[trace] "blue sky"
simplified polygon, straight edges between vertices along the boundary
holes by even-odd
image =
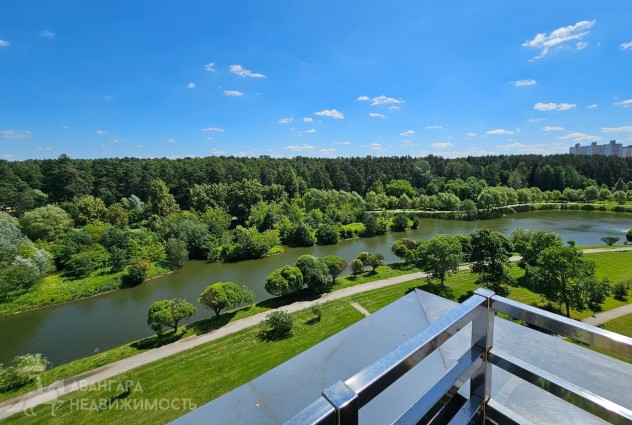
[[[233,1],[229,2],[146,0],[124,1],[21,1],[0,4],[0,159],[53,158],[64,152],[74,158],[119,157],[174,157],[220,155],[276,156],[437,155],[451,157],[468,155],[565,152],[576,142],[617,140],[632,145],[632,7],[628,1],[463,1],[441,2],[413,1]]]

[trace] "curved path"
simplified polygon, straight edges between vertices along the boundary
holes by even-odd
[[[184,351],[261,323],[273,310],[269,310],[231,323],[205,334],[189,337],[164,346],[147,351],[67,379],[55,382],[46,387],[41,388],[0,403],[0,420],[22,411],[27,411],[41,404],[49,403],[61,396],[112,377],[138,367]],[[349,287],[325,294],[316,300],[297,302],[276,309],[292,313],[308,308],[317,303],[336,300],[357,294],[398,284],[426,277],[426,273],[417,272]],[[632,304],[597,315],[597,324],[632,312]],[[630,251],[632,248],[599,248],[597,249],[585,249],[583,253],[591,253],[621,251]],[[459,270],[466,270],[471,267],[467,264],[459,266]],[[512,256],[509,261],[518,261],[520,256]],[[593,324],[590,320],[596,317],[592,317],[584,320],[586,323]]]

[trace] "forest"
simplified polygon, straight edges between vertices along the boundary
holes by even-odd
[[[310,158],[267,158],[218,157],[171,159],[73,159],[65,155],[50,160],[0,161],[0,228],[0,304],[24,293],[56,270],[67,281],[81,282],[73,296],[78,297],[137,283],[177,268],[187,259],[235,261],[272,255],[287,246],[311,246],[315,244],[334,244],[343,239],[369,237],[419,226],[420,211],[442,213],[444,218],[469,219],[484,218],[526,208],[528,203],[547,202],[584,204],[588,210],[594,201],[616,201],[621,211],[632,196],[632,159],[615,157],[558,155],[545,157],[534,155],[472,157],[460,159],[396,157]],[[416,214],[392,214],[395,209],[416,210]],[[115,277],[103,284],[104,275]]]

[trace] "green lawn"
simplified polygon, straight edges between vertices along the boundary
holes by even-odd
[[[612,320],[605,323],[604,328],[613,332],[615,332],[632,338],[632,313]]]
[[[295,313],[296,323],[294,335],[287,340],[271,341],[260,338],[262,326],[256,326],[138,368],[127,374],[123,374],[119,379],[131,379],[136,387],[142,387],[142,391],[137,391],[125,398],[123,391],[117,388],[118,379],[113,379],[112,388],[90,388],[72,393],[59,399],[61,403],[53,418],[50,405],[41,405],[34,409],[35,416],[15,415],[2,422],[9,424],[50,424],[83,423],[98,424],[123,423],[127,425],[151,423],[166,423],[187,412],[177,409],[183,404],[179,401],[173,408],[152,410],[116,409],[117,404],[112,404],[113,408],[100,411],[81,410],[80,407],[103,406],[108,400],[112,401],[118,399],[132,402],[142,399],[151,401],[157,399],[179,400],[188,399],[192,403],[199,406],[249,381],[363,318],[364,316],[344,301],[333,301],[323,305],[322,321],[316,323],[308,310]]]

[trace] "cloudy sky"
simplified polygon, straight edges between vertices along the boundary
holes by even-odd
[[[548,1],[378,1],[348,2],[323,0],[210,2],[202,0],[68,1],[23,0],[0,4],[0,159],[53,158],[64,152],[74,158],[236,155],[259,156],[443,155],[447,157],[490,154],[566,152],[576,142],[617,140],[632,145],[632,6],[625,0],[603,2],[571,0]]]

